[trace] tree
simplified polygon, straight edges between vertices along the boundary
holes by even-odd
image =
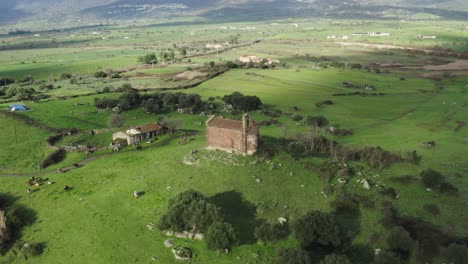
[[[287,249],[281,249],[278,251],[277,260],[276,262],[279,264],[312,264],[312,259],[310,255],[307,251],[294,249],[290,248],[285,248]]]
[[[162,217],[158,225],[161,230],[171,230],[181,232],[190,230],[204,232],[208,230],[210,226],[217,222],[224,222],[224,218],[220,209],[216,206],[208,202],[206,198],[203,194],[192,190],[188,190],[179,194],[174,198],[169,201],[168,212],[164,215]]]
[[[468,263],[468,249],[465,245],[451,244],[443,251],[443,256],[452,264],[463,264]]]
[[[170,135],[172,136],[174,133],[176,131],[181,127],[183,123],[182,120],[173,118],[169,118],[165,117],[160,121],[160,125],[161,125],[169,130]]]
[[[108,126],[111,127],[120,127],[124,126],[125,122],[125,117],[119,114],[112,114],[108,119]]]
[[[138,57],[138,63],[145,64],[156,64],[158,63],[158,59],[155,53],[151,53],[140,57]]]
[[[387,243],[389,247],[389,249],[393,251],[402,257],[407,258],[409,254],[413,244],[413,240],[411,239],[410,235],[406,230],[399,226],[395,226],[397,227],[392,228],[389,233],[387,237]]]
[[[320,261],[320,264],[351,264],[351,261],[344,255],[330,254],[332,255],[327,255],[324,259]]]
[[[98,78],[104,78],[108,76],[106,72],[102,71],[98,71],[95,73],[95,77]]]
[[[325,117],[321,116],[308,116],[306,119],[306,123],[308,127],[323,127],[329,124],[329,122]]]
[[[266,242],[275,242],[282,239],[286,238],[289,234],[289,228],[287,224],[287,223],[282,224],[278,223],[272,224],[267,223],[263,223],[261,224],[255,228],[254,233],[255,237],[259,240]]]
[[[183,47],[179,49],[179,52],[181,56],[185,57],[187,54],[187,49],[184,47]]]
[[[373,260],[372,264],[400,264],[401,262],[400,258],[398,258],[395,254],[388,252],[381,252],[381,253],[374,257],[374,262]]]
[[[293,227],[294,233],[302,248],[309,249],[317,247],[330,248],[337,248],[343,246],[346,241],[343,233],[332,214],[314,210],[297,220]]]
[[[432,169],[428,169],[421,172],[420,175],[422,177],[422,181],[424,185],[428,188],[439,188],[444,181],[444,179],[443,175],[439,172]]]
[[[224,222],[216,222],[209,227],[206,236],[206,240],[208,248],[222,250],[227,249],[231,249],[237,242],[237,237],[235,233],[234,229],[231,224]]]

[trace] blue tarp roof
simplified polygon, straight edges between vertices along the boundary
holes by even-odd
[[[29,108],[27,106],[19,104],[11,104],[13,105],[9,105],[10,110],[11,109],[15,109],[17,111],[22,111],[29,110]]]

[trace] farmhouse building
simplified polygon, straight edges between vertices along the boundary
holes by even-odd
[[[262,58],[257,56],[253,56],[245,55],[240,57],[239,58],[238,60],[243,63],[250,63],[259,64],[263,63],[268,66],[278,64],[281,62],[278,60],[267,58]]]
[[[113,134],[113,140],[112,145],[118,145],[122,147],[125,145],[125,140],[127,145],[138,144],[142,142],[163,134],[165,133],[165,129],[163,127],[156,124],[149,124],[147,125],[134,127],[130,128],[123,132],[117,132]]]
[[[256,152],[259,142],[259,126],[251,120],[250,115],[246,114],[242,117],[242,121],[226,119],[218,116],[211,116],[206,122],[206,134],[208,149],[217,149],[229,152],[235,152],[250,156]]]

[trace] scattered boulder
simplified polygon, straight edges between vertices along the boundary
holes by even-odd
[[[278,218],[278,223],[280,223],[280,225],[285,225],[283,224],[287,223],[287,219],[283,217],[279,217],[281,218]]]
[[[146,226],[148,230],[151,230],[152,231],[155,227],[156,226],[152,223],[151,223]]]
[[[342,184],[346,184],[348,181],[347,180],[342,178],[338,178],[338,183]]]
[[[174,246],[174,242],[172,238],[170,239],[166,239],[168,240],[164,241],[164,246],[168,248],[172,248]]]
[[[177,260],[187,261],[191,259],[192,255],[192,249],[185,247],[177,246],[172,249],[172,252]]]
[[[193,238],[193,239],[201,241],[202,240],[204,240],[204,235],[200,233],[196,233]]]
[[[359,180],[358,183],[362,184],[363,188],[369,190],[371,186],[370,185],[369,181],[365,179],[361,180]]]

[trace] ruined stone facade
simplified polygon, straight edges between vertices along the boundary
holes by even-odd
[[[226,119],[216,116],[211,116],[206,122],[206,134],[208,149],[217,149],[231,152],[235,152],[250,156],[256,152],[259,142],[259,127],[256,123],[252,121],[249,115],[245,114],[243,117],[242,121]]]
[[[113,144],[122,144],[122,140],[127,140],[127,145],[131,145],[138,144],[142,142],[153,138],[159,135],[165,134],[166,130],[162,127],[156,124],[148,124],[148,125],[129,128],[126,131],[114,133],[113,136]]]

